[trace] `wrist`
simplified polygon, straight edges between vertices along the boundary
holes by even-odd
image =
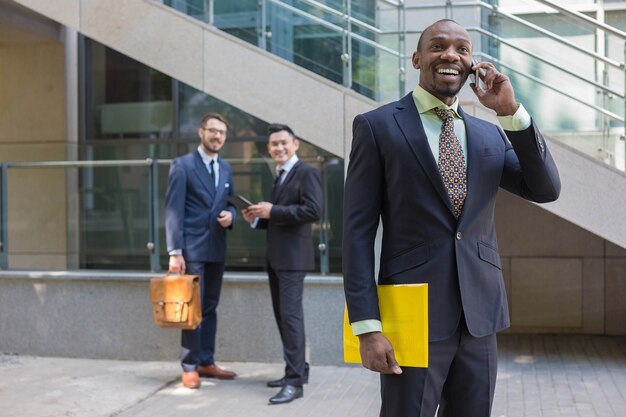
[[[358,335],[359,340],[362,341],[367,339],[371,339],[372,338],[377,336],[375,335],[379,335],[382,333],[379,331],[372,331],[374,332],[370,332],[361,334]]]
[[[500,108],[496,110],[497,117],[498,116],[512,116],[516,113],[519,108],[519,103],[514,103],[509,105],[503,106]]]

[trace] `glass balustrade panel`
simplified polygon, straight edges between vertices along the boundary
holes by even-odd
[[[273,0],[255,1],[247,0],[235,2],[224,0],[203,1],[181,0],[163,0],[165,4],[205,22],[210,21],[218,28],[337,83],[350,88],[372,99],[397,98],[403,91],[401,70],[402,60],[399,52],[398,9],[386,3],[373,0],[344,2],[333,0],[308,1],[304,0]]]
[[[199,17],[213,15],[217,26],[338,83],[345,85],[366,96],[382,102],[393,100],[411,90],[417,81],[417,72],[412,70],[410,59],[420,28],[407,27],[406,35],[398,30],[409,22],[422,22],[450,17],[471,28],[475,21],[483,21],[483,28],[493,35],[481,34],[470,28],[478,54],[493,61],[512,80],[520,99],[528,108],[543,130],[589,154],[619,168],[625,169],[619,161],[623,141],[625,108],[624,91],[624,38],[609,31],[605,31],[535,0],[500,0],[487,3],[497,5],[499,13],[478,5],[457,4],[443,5],[408,2],[406,10],[383,1],[347,2],[338,0],[275,0],[231,2],[220,0],[205,2],[203,14],[195,10],[201,2],[189,0],[170,0],[172,6]],[[593,18],[598,7],[594,0],[577,0],[557,3]],[[607,24],[623,29],[626,25],[625,12],[609,10],[604,13]],[[347,13],[356,20],[348,24]],[[210,14],[206,7],[214,7]],[[513,20],[506,13],[516,15]]]
[[[512,80],[519,100],[525,104],[543,131],[586,153],[624,171],[623,152],[624,143],[619,139],[624,133],[624,69],[611,64],[624,62],[624,39],[608,31],[601,30],[583,21],[531,0],[510,1],[506,0],[499,3],[499,14],[491,15],[489,30],[505,41],[493,42],[486,52]],[[594,17],[592,3],[579,1],[575,4],[568,4],[573,9]],[[502,14],[510,13],[532,26],[525,25]]]

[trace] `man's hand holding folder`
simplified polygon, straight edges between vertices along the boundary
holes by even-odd
[[[400,366],[415,367],[428,367],[428,284],[404,284],[402,285],[378,285],[378,291],[379,309],[382,326],[382,333],[378,332],[367,333],[357,336],[353,335],[346,308],[344,316],[344,361],[351,363],[362,363],[364,367],[376,372],[391,374],[398,374],[402,373]]]
[[[362,359],[362,363],[364,367],[375,372],[391,374],[401,374],[402,371],[396,360],[393,348],[388,339],[379,332],[372,332],[359,335],[360,354]]]

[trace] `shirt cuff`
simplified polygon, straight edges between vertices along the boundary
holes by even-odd
[[[503,129],[509,131],[521,131],[527,129],[531,124],[531,117],[527,111],[520,103],[518,109],[514,114],[510,116],[497,116],[498,121]]]
[[[169,255],[172,256],[182,255],[182,249],[175,249],[168,252]]]
[[[376,332],[382,332],[382,325],[381,321],[373,319],[364,320],[355,322],[351,324],[352,328],[353,335],[356,336],[367,333]]]
[[[259,217],[256,217],[252,223],[250,223],[250,227],[255,229],[255,227],[256,229],[259,221]]]

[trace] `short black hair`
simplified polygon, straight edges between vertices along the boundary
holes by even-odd
[[[453,19],[449,19],[445,18],[447,19],[441,19],[433,23],[424,29],[420,35],[419,39],[418,40],[417,47],[416,51],[420,51],[423,36],[426,31],[436,24],[442,22],[452,22],[460,26],[460,24],[454,20]]]
[[[293,131],[289,126],[285,124],[275,123],[271,123],[268,127],[267,131],[269,136],[274,133],[280,132],[281,131],[285,131],[289,133],[295,140],[297,137]]]

